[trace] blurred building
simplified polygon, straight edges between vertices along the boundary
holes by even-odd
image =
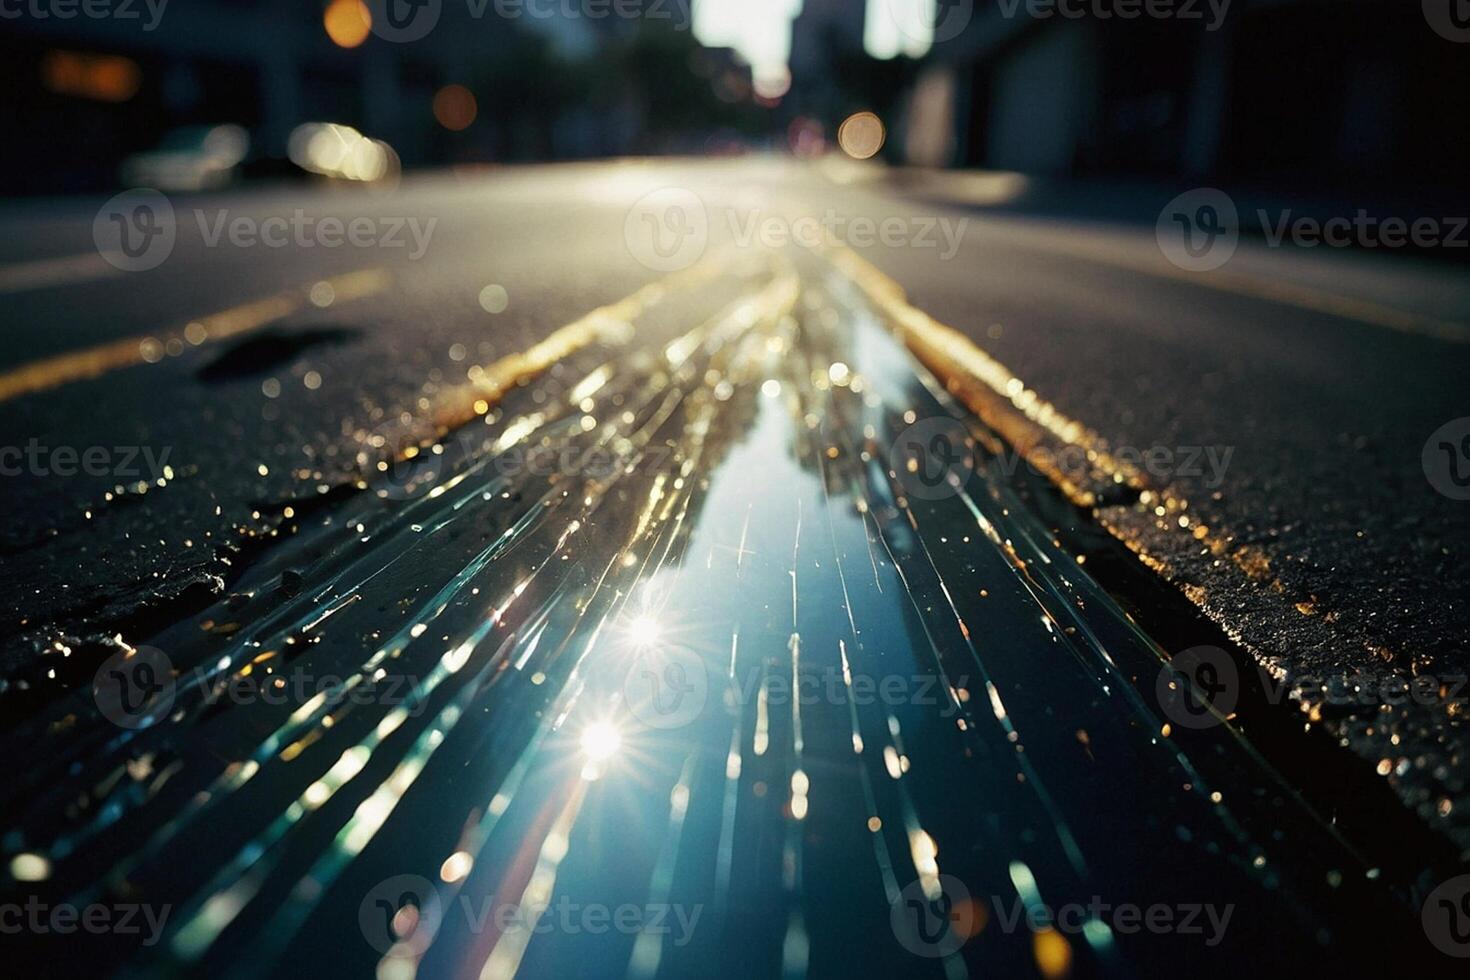
[[[185,143],[204,127],[228,123],[244,127],[252,145],[243,174],[292,173],[285,159],[289,134],[305,121],[345,124],[394,147],[404,165],[563,159],[643,153],[720,151],[755,140],[771,124],[753,92],[750,66],[728,49],[701,49],[676,3],[643,0],[646,16],[596,16],[565,5],[505,5],[441,0],[426,7],[395,0],[397,13],[437,10],[433,29],[397,44],[369,31],[363,7],[382,8],[377,0],[131,0],[132,17],[56,17],[45,0],[28,0],[0,11],[0,78],[7,95],[6,152],[0,156],[0,194],[102,191],[116,187],[125,162]]]
[[[1470,165],[1465,121],[1470,115],[1470,45],[1450,43],[1430,30],[1419,3],[1393,0],[1234,0],[1218,20],[1203,0],[1193,6],[1202,20],[1039,17],[1027,15],[1027,1],[977,0],[975,14],[961,35],[938,43],[909,103],[907,139],[910,157],[918,162],[1062,175],[1220,175],[1242,180],[1322,184],[1370,179],[1459,184]]]
[[[862,55],[867,1],[863,0],[804,0],[800,14],[793,20],[789,64],[791,76],[790,105],[794,110],[824,118],[841,117],[852,79],[844,78],[847,68]]]
[[[830,67],[834,51],[862,51],[866,16],[866,0],[804,0],[801,11],[792,24],[790,67],[793,78],[814,79]]]
[[[136,17],[34,16],[20,6],[21,16],[5,20],[0,43],[0,77],[6,90],[8,151],[0,159],[0,176],[6,192],[98,189],[115,182],[118,163],[125,155],[154,146],[169,130],[185,125],[237,123],[249,130],[257,152],[281,157],[291,128],[310,119],[346,123],[395,146],[409,164],[433,155],[438,135],[432,111],[433,94],[443,85],[468,79],[476,60],[493,51],[512,27],[490,12],[471,24],[466,4],[444,3],[439,25],[423,40],[397,45],[369,35],[349,49],[328,35],[325,17],[330,3],[295,0],[173,0],[156,19],[142,0],[128,5]]]

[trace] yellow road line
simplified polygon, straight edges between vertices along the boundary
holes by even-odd
[[[231,308],[191,322],[181,330],[156,335],[136,336],[50,357],[0,373],[0,401],[96,377],[118,369],[158,361],[181,350],[250,332],[286,317],[301,308],[309,295],[306,289],[296,289]],[[384,291],[392,281],[390,272],[371,268],[325,280],[337,302],[361,299]]]
[[[593,310],[574,321],[559,328],[527,349],[510,353],[492,362],[471,367],[467,373],[469,381],[446,390],[436,401],[434,421],[440,435],[483,415],[512,388],[522,381],[538,375],[560,360],[599,339],[624,339],[631,337],[637,317],[668,296],[673,289],[692,285],[710,278],[727,266],[727,255],[715,254],[687,269],[662,278],[613,303]]]
[[[952,393],[1079,505],[1088,508],[1105,529],[1138,556],[1139,560],[1173,584],[1195,605],[1234,635],[1237,626],[1224,618],[1204,587],[1183,577],[1167,557],[1152,550],[1130,515],[1143,512],[1159,532],[1191,540],[1176,542],[1174,554],[1206,552],[1263,589],[1262,594],[1278,598],[1283,615],[1295,614],[1329,624],[1339,615],[1317,596],[1289,585],[1276,575],[1266,551],[1253,544],[1241,544],[1229,527],[1207,527],[1187,499],[1166,486],[1158,487],[1136,468],[1110,454],[1107,443],[1096,432],[1063,414],[958,330],[941,323],[909,303],[901,285],[845,247],[831,254],[832,260],[892,322],[903,341]],[[1099,501],[1091,490],[1077,485],[1055,464],[1056,454],[1047,451],[1047,442],[1080,447],[1095,471],[1086,482],[1098,479],[1138,490],[1138,500],[1115,504]],[[1386,662],[1399,661],[1404,653],[1364,641],[1365,649]],[[1279,679],[1284,676],[1278,665],[1262,661]],[[1318,708],[1310,716],[1319,720]]]
[[[1266,583],[1279,594],[1289,594],[1287,587],[1274,577],[1267,555],[1254,546],[1236,544],[1228,532],[1215,532],[1197,520],[1188,500],[1167,487],[1156,486],[1136,467],[1113,455],[1106,441],[1093,430],[1061,412],[956,328],[943,324],[909,303],[900,284],[845,247],[832,253],[832,262],[858,285],[895,326],[904,342],[956,397],[1054,483],[1077,505],[1093,511],[1106,528],[1156,571],[1171,577],[1174,571],[1162,558],[1149,552],[1143,538],[1109,519],[1093,488],[1110,484],[1129,487],[1138,493],[1137,505],[1152,509],[1157,524],[1170,533],[1185,535],[1216,556],[1228,558],[1252,581]],[[1081,448],[1091,471],[1080,481],[1059,464],[1059,454],[1050,449],[1057,445]],[[1204,596],[1197,588],[1187,586],[1184,591],[1199,604]]]
[[[1025,385],[1022,380],[956,329],[941,323],[909,303],[902,286],[853,252],[845,248],[832,252],[832,261],[890,318],[911,350],[945,383],[948,389],[1067,493],[1080,506],[1093,507],[1096,502],[1094,494],[1055,464],[1048,455],[1035,452],[1049,436],[1060,443],[1084,447],[1090,463],[1109,481],[1142,490],[1147,486],[1143,475],[1136,468],[1112,456],[1101,436],[1064,414]]]
[[[94,251],[80,254],[42,259],[0,266],[0,293],[11,293],[103,278],[120,274],[121,270],[111,264],[102,253]]]
[[[1470,343],[1470,324],[1419,314],[1367,300],[1352,298],[1309,286],[1227,271],[1192,272],[1171,265],[1161,255],[1157,261],[1144,261],[1127,255],[1116,249],[1081,241],[1026,240],[1019,243],[1022,248],[1059,254],[1142,274],[1360,322],[1400,332],[1431,337],[1455,343]]]
[[[1470,325],[1422,315],[1364,300],[1352,298],[1297,284],[1277,282],[1231,273],[1194,274],[1176,270],[1183,281],[1342,318],[1351,319],[1404,333],[1425,335],[1456,343],[1470,343]]]

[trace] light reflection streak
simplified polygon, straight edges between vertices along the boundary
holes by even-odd
[[[649,899],[654,905],[667,906],[670,901],[685,821],[696,775],[695,754],[691,754],[686,760],[678,781],[669,797],[669,813],[667,827],[663,837],[664,842],[657,859],[648,888]],[[630,958],[628,973],[629,980],[650,980],[657,975],[663,952],[664,938],[661,932],[643,929],[637,935]]]
[[[944,510],[905,499],[885,452],[919,390],[945,410],[949,395],[904,354],[841,280],[802,278],[778,261],[741,283],[739,295],[688,331],[653,345],[656,367],[596,341],[560,377],[567,393],[524,407],[510,394],[479,449],[411,501],[363,500],[348,522],[307,543],[326,552],[302,598],[282,600],[231,638],[197,646],[210,682],[351,648],[353,634],[372,636],[367,658],[354,651],[344,688],[275,714],[241,708],[265,733],[111,867],[113,888],[168,859],[168,845],[245,788],[285,797],[181,904],[167,947],[189,964],[239,956],[239,971],[286,961],[345,872],[403,861],[442,882],[445,899],[507,889],[526,903],[549,900],[558,887],[605,887],[595,847],[574,846],[608,821],[610,789],[637,786],[643,806],[629,840],[662,827],[643,894],[667,902],[707,873],[721,915],[757,899],[770,905],[782,969],[797,976],[820,964],[818,893],[833,858],[806,838],[870,839],[874,864],[856,861],[854,901],[882,909],[914,875],[933,898],[942,874],[978,873],[1017,845],[1009,821],[1038,831],[1026,852],[1042,855],[1029,882],[1010,863],[986,888],[1071,893],[1094,882],[1075,833],[1090,830],[1074,799],[1052,797],[1030,755],[1047,741],[1047,721],[1016,676],[1008,642],[1076,686],[1100,685],[1099,730],[1159,731],[1124,675],[1124,655],[1148,648],[1074,562],[1008,498],[961,495]],[[637,725],[620,693],[635,651],[688,642],[723,680],[724,699],[676,734]],[[461,930],[422,926],[384,962],[399,977],[470,959],[483,976],[507,976],[559,947],[532,945],[532,920],[480,944]],[[485,455],[529,444],[608,447],[619,464],[608,474],[564,474],[540,483],[495,476]],[[936,705],[876,703],[859,698],[854,678],[907,670],[939,681]],[[1004,574],[1022,606],[1011,628],[1044,636],[1044,643],[1005,637],[964,601]],[[156,813],[118,791],[119,806],[78,830],[63,821],[47,847],[26,840],[26,855],[65,867],[64,841],[84,842],[104,824]],[[157,731],[115,742],[113,760],[196,728],[195,689],[186,684],[184,711]],[[681,965],[664,939],[646,931],[632,942],[628,972],[643,977]],[[1195,779],[1191,762],[1168,741],[1130,743],[1146,771]],[[431,848],[404,848],[406,814],[431,811],[456,831]],[[802,706],[802,682],[830,667],[840,673],[839,703]],[[404,705],[353,703],[379,677],[415,679]],[[945,536],[961,525],[978,529],[968,569],[946,562]],[[949,793],[971,805],[1000,786],[996,823],[969,822],[963,806],[935,805]],[[1088,953],[1106,966],[1115,941],[1102,922],[1083,928]],[[1208,819],[1243,848],[1255,847],[1222,805]],[[292,850],[318,833],[331,843],[305,862]],[[1036,963],[1060,961],[1054,941],[1037,939]],[[326,641],[295,652],[287,642],[303,629]],[[741,668],[756,679],[754,704],[742,699]],[[647,805],[671,783],[668,815]],[[946,975],[964,976],[965,958],[945,958]],[[724,785],[692,809],[696,786]],[[199,763],[162,758],[193,779]],[[866,553],[872,574],[847,574]]]

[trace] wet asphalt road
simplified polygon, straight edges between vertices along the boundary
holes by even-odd
[[[1249,535],[1290,588],[1393,548],[1402,564],[1460,553],[1465,520],[1411,478],[1423,437],[1456,414],[1456,341],[1313,313],[1301,305],[1141,272],[1151,257],[1127,228],[1090,260],[1096,228],[1060,236],[1070,254],[1033,256],[1058,230],[895,197],[864,177],[758,162],[544,168],[424,178],[396,193],[288,189],[176,201],[179,242],[156,270],[114,274],[85,256],[96,205],[30,205],[12,215],[4,307],[26,342],[6,348],[8,383],[76,375],[0,402],[8,444],[137,449],[146,477],[19,474],[7,487],[5,747],[31,763],[5,787],[7,893],[75,904],[137,902],[168,915],[153,935],[22,936],[60,971],[125,961],[130,975],[301,973],[350,976],[1031,975],[1236,974],[1267,950],[1282,967],[1342,968],[1367,954],[1449,965],[1425,944],[1414,907],[1448,850],[1433,840],[1347,840],[1231,726],[1190,727],[1155,682],[1168,656],[1042,517],[998,438],[888,331],[895,301],[842,253],[740,239],[751,217],[842,214],[933,219],[936,243],[860,249],[933,315],[966,331],[1046,398],[1111,443],[1236,448],[1228,472],[1164,479],[1230,535]],[[1275,589],[1212,571],[1135,501],[1096,514],[1127,542],[1205,593],[1201,605],[1233,629],[1318,639]],[[425,248],[205,246],[193,211],[261,219],[296,209],[435,224]],[[1354,465],[1374,478],[1342,525],[1315,519],[1317,479],[1370,407],[1377,455]],[[1393,772],[1400,796],[1425,792],[1442,830],[1457,827],[1461,770],[1428,764]],[[1463,288],[1436,267],[1410,264],[1381,282],[1422,281],[1426,316],[1453,317]],[[659,207],[634,203],[673,187],[697,189],[709,227],[706,241]],[[1348,611],[1394,588],[1425,604],[1432,591],[1416,576],[1317,599]],[[1361,651],[1368,628],[1343,612],[1326,643]],[[1453,762],[1459,719],[1442,711],[1426,738]],[[1446,560],[1437,600],[1454,615],[1463,572]],[[1164,907],[1171,923],[1141,930],[1119,906]],[[700,244],[698,254],[648,248],[645,230]],[[1399,511],[1386,518],[1369,505],[1397,478]],[[1358,388],[1324,408],[1342,373]],[[1456,634],[1417,619],[1441,649]],[[961,231],[948,259],[939,217]],[[105,370],[70,354],[105,350]],[[1077,913],[1045,928],[1044,908]]]

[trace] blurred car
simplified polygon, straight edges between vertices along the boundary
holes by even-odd
[[[366,182],[392,181],[400,174],[401,166],[397,153],[385,142],[367,137],[352,127],[336,123],[313,122],[300,125],[291,133],[288,142],[288,156],[294,164],[307,172],[335,179]]]
[[[121,165],[121,178],[126,186],[148,186],[163,191],[187,192],[218,188],[229,184],[235,177],[239,166],[250,150],[250,138],[245,129],[237,125],[225,124],[212,126],[190,126],[169,131],[157,148],[130,156]]]

